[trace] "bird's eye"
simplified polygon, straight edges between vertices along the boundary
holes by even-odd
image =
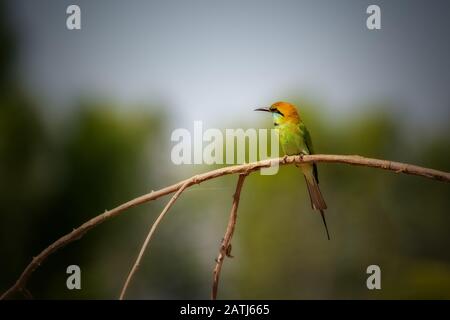
[[[279,114],[279,115],[283,116],[285,115],[281,112],[275,107],[270,107],[269,110],[270,112]]]

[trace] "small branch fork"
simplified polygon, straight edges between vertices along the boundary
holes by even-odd
[[[231,251],[231,242],[237,220],[237,210],[239,205],[240,197],[241,192],[244,181],[248,173],[241,173],[239,177],[237,184],[235,193],[233,197],[233,202],[228,224],[226,231],[221,244],[218,256],[216,259],[216,264],[213,271],[213,283],[211,297],[214,300],[216,300],[220,275],[222,267],[225,257],[229,257],[232,258]]]
[[[63,236],[51,244],[31,260],[14,284],[0,296],[0,300],[11,298],[16,294],[20,293],[26,297],[32,296],[26,287],[28,280],[37,268],[51,255],[68,244],[83,237],[85,233],[93,228],[133,207],[152,201],[169,194],[175,193],[151,228],[148,234],[143,246],[122,290],[120,298],[123,298],[131,280],[139,265],[146,248],[161,220],[182,192],[190,186],[226,175],[239,174],[239,179],[231,214],[228,228],[221,246],[217,264],[214,270],[214,283],[212,297],[216,297],[219,277],[222,264],[225,256],[230,256],[231,246],[230,242],[233,233],[240,191],[246,175],[262,168],[266,168],[276,165],[284,165],[304,163],[317,163],[321,162],[338,163],[376,168],[406,174],[420,176],[444,182],[450,182],[450,173],[404,163],[363,157],[355,155],[318,155],[288,156],[245,164],[226,167],[203,173],[156,191],[146,194],[122,204],[115,208],[94,217],[69,233]]]
[[[153,224],[142,246],[138,256],[131,270],[121,291],[120,295],[119,300],[123,300],[127,290],[132,278],[136,272],[139,266],[143,256],[154,233],[159,224],[165,215],[178,198],[180,194],[184,191],[188,184],[188,181],[180,187],[167,204],[163,210]]]

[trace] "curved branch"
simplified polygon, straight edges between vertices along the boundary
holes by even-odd
[[[216,264],[213,273],[213,283],[212,292],[211,296],[212,300],[216,300],[219,280],[222,267],[225,257],[231,257],[231,242],[235,227],[237,219],[237,211],[239,204],[240,199],[240,195],[244,181],[248,173],[244,173],[239,175],[235,193],[233,197],[233,201],[232,208],[230,214],[229,220],[225,234],[221,244],[218,257],[216,259]]]
[[[201,174],[156,191],[143,195],[95,217],[91,219],[69,233],[63,236],[46,248],[30,262],[13,286],[8,289],[0,298],[0,300],[10,297],[14,294],[19,292],[24,293],[27,282],[34,271],[52,254],[59,249],[72,242],[81,238],[86,232],[107,220],[118,215],[128,209],[159,198],[177,191],[185,184],[187,188],[195,184],[229,174],[248,173],[275,165],[283,165],[297,163],[326,162],[340,163],[370,167],[393,171],[397,173],[401,173],[420,176],[446,182],[450,182],[450,173],[403,163],[369,158],[353,155],[318,155],[293,156],[271,159],[245,164],[225,167]]]

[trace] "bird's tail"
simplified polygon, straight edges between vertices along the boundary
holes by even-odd
[[[326,231],[328,240],[330,240],[330,237],[326,221],[325,217],[324,212],[323,210],[320,210],[321,215]]]
[[[328,229],[324,213],[324,211],[327,207],[320,190],[318,183],[311,170],[303,170],[304,175],[311,202],[311,205],[314,210],[319,210],[326,230],[328,240],[330,240],[329,232]]]

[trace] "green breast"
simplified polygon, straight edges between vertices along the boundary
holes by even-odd
[[[280,144],[285,154],[290,155],[296,155],[301,153],[310,154],[304,140],[304,133],[300,129],[298,125],[293,124],[289,123],[284,123],[286,124],[281,124],[276,127],[279,129]]]

